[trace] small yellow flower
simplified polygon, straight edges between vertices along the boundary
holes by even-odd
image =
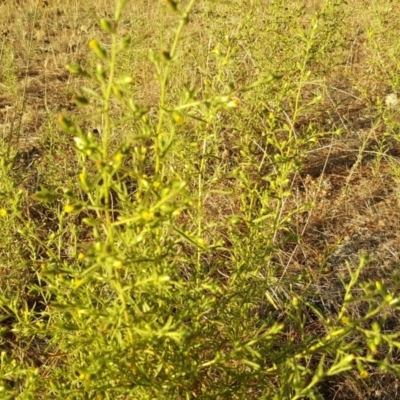
[[[176,112],[173,113],[173,118],[176,124],[178,125],[182,125],[184,123],[184,119],[182,115],[180,113]]]
[[[123,93],[122,92],[117,85],[113,85],[112,88],[114,95],[119,99],[121,99],[123,97]]]
[[[239,107],[240,103],[240,100],[236,97],[234,97],[234,98],[230,100],[227,104],[227,107],[230,108],[235,108]]]
[[[351,323],[351,319],[347,316],[343,316],[341,319],[342,322],[347,325]]]
[[[63,115],[61,114],[62,115],[58,115],[57,119],[59,124],[61,127],[63,129],[67,131],[71,129],[73,126],[73,125],[72,121],[71,121]]]
[[[73,205],[71,204],[67,204],[66,206],[65,204],[64,210],[66,213],[70,213],[74,211],[75,209]]]
[[[78,288],[84,284],[84,280],[82,279],[79,279],[75,280],[73,284],[74,288]]]
[[[106,58],[106,53],[104,49],[97,40],[94,39],[89,42],[89,46],[95,53],[98,57],[102,59]]]
[[[77,258],[78,258],[79,261],[81,261],[85,259],[85,253],[84,255],[81,251],[81,253],[79,253]]]
[[[384,299],[385,302],[390,303],[393,301],[393,296],[389,294],[385,296]]]
[[[196,241],[199,246],[204,247],[206,243],[204,239],[202,238],[197,238]]]
[[[119,162],[118,163],[122,161],[124,159],[124,155],[121,153],[117,153],[114,157],[115,162]]]
[[[117,79],[117,83],[124,84],[134,84],[136,80],[134,76],[124,76],[124,77],[118,80]]]
[[[90,375],[82,373],[81,375],[80,373],[79,379],[82,380],[86,381],[90,381],[91,379]]]
[[[154,216],[154,212],[148,211],[144,211],[141,213],[141,217],[146,221],[147,221],[151,220]]]
[[[360,378],[364,380],[369,378],[369,374],[368,371],[364,370],[363,369],[360,373]]]
[[[0,209],[0,217],[6,217],[8,213],[6,209],[2,208],[4,209]]]
[[[89,190],[89,186],[87,180],[87,176],[86,172],[83,172],[79,174],[79,180],[84,190]]]

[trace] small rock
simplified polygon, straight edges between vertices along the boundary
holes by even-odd
[[[399,99],[396,93],[389,93],[385,98],[385,103],[388,108],[393,109],[398,107],[399,105]]]

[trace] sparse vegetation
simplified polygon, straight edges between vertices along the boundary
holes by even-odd
[[[31,1],[0,4],[3,31],[0,53],[0,216],[2,227],[0,234],[0,399],[391,399],[398,398],[400,302],[398,211],[399,207],[399,143],[398,64],[400,49],[397,36],[400,12],[389,1],[361,0],[286,1],[280,0],[224,1],[115,1],[115,11],[107,2]]]

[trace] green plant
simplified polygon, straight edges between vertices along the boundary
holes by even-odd
[[[106,43],[94,38],[88,43],[97,60],[93,73],[76,63],[68,66],[70,72],[88,81],[73,98],[76,104],[91,111],[103,123],[97,135],[81,124],[82,116],[59,115],[58,122],[76,149],[75,180],[50,178],[50,162],[41,166],[41,186],[32,197],[13,181],[13,165],[3,156],[1,166],[2,192],[0,214],[4,222],[3,251],[19,268],[15,286],[1,289],[0,305],[4,324],[2,336],[13,335],[0,357],[1,389],[4,398],[131,399],[245,399],[324,399],[323,381],[354,370],[360,380],[368,379],[373,369],[398,374],[398,365],[393,360],[399,344],[398,334],[385,331],[385,315],[399,309],[398,280],[389,290],[382,281],[358,283],[368,260],[362,256],[359,266],[337,273],[338,293],[333,304],[324,305],[322,291],[309,268],[291,270],[283,255],[287,247],[294,249],[302,240],[292,220],[312,210],[312,204],[293,203],[295,178],[300,172],[307,151],[326,136],[340,131],[321,131],[319,124],[306,118],[322,100],[322,91],[305,96],[310,83],[324,87],[312,74],[325,70],[324,57],[328,50],[340,54],[340,33],[327,35],[342,3],[326,1],[302,29],[298,19],[299,36],[284,43],[274,43],[280,57],[279,45],[291,49],[293,58],[284,59],[280,72],[272,62],[267,72],[251,82],[237,67],[250,42],[243,44],[254,17],[252,8],[230,35],[213,34],[217,41],[203,75],[205,83],[201,87],[173,86],[175,72],[185,73],[183,58],[184,32],[193,14],[212,11],[198,6],[194,0],[185,3],[167,2],[178,24],[168,50],[150,51],[149,57],[159,84],[159,103],[155,109],[137,101],[137,82],[117,61],[131,50],[131,38],[117,34],[126,1],[118,0],[114,19],[99,19]],[[272,3],[278,22],[289,28],[281,1]],[[18,237],[24,252],[12,250]],[[294,15],[304,17],[304,10],[296,6]],[[23,282],[23,264],[31,272]],[[271,101],[260,101],[265,93],[271,96]]]

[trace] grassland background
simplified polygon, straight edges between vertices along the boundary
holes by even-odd
[[[96,89],[96,79],[69,74],[65,65],[77,62],[94,77],[98,60],[87,44],[95,37],[109,50],[111,37],[98,26],[99,18],[114,19],[114,9],[105,1],[2,1],[0,4],[1,45],[0,49],[1,207],[0,258],[1,327],[0,388],[5,398],[231,399],[258,398],[389,399],[398,398],[398,342],[399,320],[397,311],[399,251],[399,107],[386,104],[386,95],[399,91],[400,13],[394,1],[196,1],[172,61],[162,59],[173,40],[179,17],[164,1],[128,1],[118,26],[118,35],[132,37],[127,50],[119,55],[116,73],[134,77],[135,82],[126,92],[138,106],[137,116],[127,114],[126,104],[115,96],[109,112],[113,122],[104,160],[101,154],[105,117],[96,98],[86,107],[78,107],[74,93],[82,94],[83,85]],[[60,115],[70,115],[86,134],[93,133],[92,153],[80,154],[73,130],[60,129]],[[162,145],[166,150],[159,169],[154,163],[157,125],[163,112]],[[100,188],[106,177],[118,177],[108,185],[117,200],[110,206]],[[176,191],[176,195],[154,217],[151,204]],[[345,302],[346,287],[359,270],[358,282]],[[167,83],[160,84],[167,62],[173,63]],[[115,161],[115,171],[103,172],[108,159]],[[165,88],[167,109],[160,111],[160,98]],[[82,173],[94,179],[85,191]],[[120,166],[113,157],[119,155],[125,159]],[[374,329],[387,339],[375,339]],[[337,331],[338,341],[326,339]],[[358,269],[368,253],[368,262]]]

